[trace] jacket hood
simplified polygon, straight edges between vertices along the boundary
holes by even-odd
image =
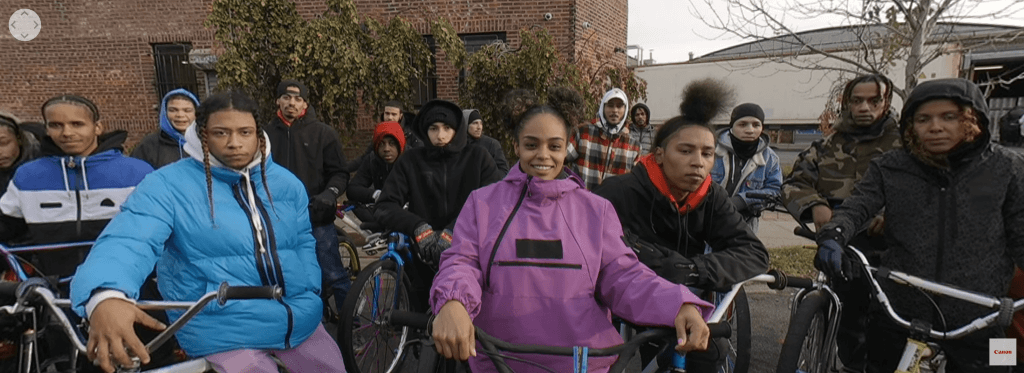
[[[451,102],[443,100],[431,100],[424,105],[414,119],[412,126],[417,136],[422,140],[425,148],[444,154],[461,152],[465,148],[468,143],[468,126],[464,124],[463,112],[457,105]],[[451,141],[444,147],[437,147],[432,144],[428,135],[428,129],[434,123],[427,123],[429,113],[433,110],[446,110],[455,114],[456,118],[454,117],[455,133]]]
[[[555,180],[544,180],[530,176],[522,171],[520,167],[520,163],[516,162],[510,169],[507,175],[502,181],[508,183],[515,184],[529,183],[529,192],[533,198],[539,197],[548,200],[556,200],[569,193],[577,189],[584,189],[585,185],[581,177],[574,173],[569,168],[563,167],[563,177],[556,178]]]
[[[204,155],[202,148],[202,143],[198,135],[197,128],[197,124],[190,125],[184,135],[186,139],[184,149],[187,154],[202,164]],[[210,165],[218,169],[229,170],[236,174],[245,176],[257,169],[260,165],[261,152],[257,151],[252,162],[250,162],[243,170],[236,170],[225,165],[211,154],[210,159]],[[268,136],[265,131],[262,134],[265,140],[266,147],[263,150],[263,154],[267,154],[267,161],[270,162],[271,158],[271,144]]]
[[[200,103],[194,94],[185,89],[176,89],[167,93],[162,100],[159,115],[159,124],[161,131],[175,140],[176,140],[179,146],[184,144],[185,142],[184,134],[180,133],[174,128],[167,115],[167,104],[171,96],[178,95],[183,95],[191,99],[196,109],[198,110]]]
[[[97,147],[89,156],[95,155],[108,150],[116,150],[123,153],[123,143],[127,138],[127,132],[123,130],[116,130],[99,135],[97,139]],[[41,154],[44,156],[68,156],[53,140],[50,136],[45,136],[40,143]]]
[[[964,79],[957,78],[955,79],[942,79],[929,81],[921,83],[912,91],[905,104],[899,121],[901,136],[909,129],[915,112],[925,102],[937,99],[950,99],[958,103],[970,105],[975,109],[979,127],[983,133],[975,141],[989,142],[991,138],[989,127],[990,122],[988,105],[980,89],[971,81]]]
[[[631,122],[637,110],[643,109],[645,111],[647,119],[646,118],[647,123],[645,123],[647,129],[650,127],[650,110],[648,106],[643,103],[636,103],[629,111],[629,118]],[[637,123],[632,123],[635,125]]]
[[[604,117],[603,113],[605,104],[612,99],[617,98],[621,99],[625,105],[625,112],[630,113],[629,101],[624,91],[618,88],[613,88],[605,93],[599,106],[597,116],[602,128],[611,135],[616,135],[620,133],[627,121],[627,116],[625,115],[618,123],[608,123]]]
[[[467,109],[462,111],[463,115],[463,119],[462,121],[463,125],[466,129],[468,135],[469,118],[474,112],[478,115],[480,115],[479,111],[476,109]],[[471,143],[475,140],[477,140],[471,137],[467,139]],[[483,136],[485,135],[481,135],[481,137]]]
[[[718,139],[718,147],[726,150],[730,153],[735,153],[729,132],[732,128],[724,128],[715,132]],[[770,146],[770,139],[768,135],[762,132],[762,133],[759,137],[759,142],[756,153],[761,153]]]
[[[372,147],[375,154],[378,147],[383,140],[385,136],[390,136],[396,139],[398,143],[398,154],[401,155],[405,148],[406,144],[405,134],[401,126],[398,122],[380,122],[375,128],[372,140]]]

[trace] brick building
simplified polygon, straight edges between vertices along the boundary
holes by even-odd
[[[126,129],[130,134],[127,146],[132,146],[145,134],[157,129],[157,107],[163,94],[174,88],[185,87],[204,97],[216,87],[216,73],[210,69],[216,57],[203,53],[216,47],[212,31],[202,26],[212,7],[212,0],[155,1],[151,0],[10,0],[0,4],[0,16],[7,17],[19,9],[32,9],[41,19],[41,33],[32,41],[18,41],[9,32],[0,34],[4,60],[0,67],[0,80],[6,85],[0,94],[0,110],[10,112],[24,120],[41,120],[40,105],[46,98],[63,93],[79,94],[96,101],[107,129]],[[431,42],[429,27],[431,21],[439,17],[448,18],[471,51],[495,40],[504,40],[514,48],[518,47],[520,28],[545,27],[553,37],[559,50],[571,59],[579,51],[602,51],[606,53],[626,46],[627,0],[563,0],[541,1],[477,0],[461,2],[433,0],[354,0],[361,15],[382,19],[399,16],[407,20]],[[432,98],[457,99],[459,72],[444,60],[443,52],[431,45],[438,60],[434,79],[419,83],[413,96],[418,105]],[[326,10],[325,0],[295,0],[298,13],[309,20]],[[363,117],[358,124],[359,129],[371,128],[373,120]],[[625,54],[614,54],[620,57],[625,65]]]

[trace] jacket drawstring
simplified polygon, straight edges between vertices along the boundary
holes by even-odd
[[[84,186],[84,190],[87,191],[89,190],[88,180],[86,172],[86,157],[82,157],[79,163],[80,163],[81,168],[82,172],[82,177]],[[86,194],[86,198],[88,198],[88,194]]]
[[[60,157],[59,162],[61,165],[62,169],[62,173],[65,189],[69,196],[70,197],[71,197],[71,193],[69,181],[68,176],[68,168],[67,170],[65,159],[61,158]]]
[[[266,253],[266,248],[264,240],[264,228],[261,220],[257,213],[258,209],[255,203],[255,196],[252,190],[248,169],[247,169],[239,173],[243,176],[245,187],[250,213],[250,217],[257,232],[257,244],[259,247],[261,253]]]

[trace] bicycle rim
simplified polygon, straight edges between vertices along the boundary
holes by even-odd
[[[389,261],[378,261],[370,265],[359,274],[343,306],[341,328],[338,338],[347,370],[355,373],[384,372],[393,366],[398,364],[404,352],[409,334],[408,328],[393,328],[387,320],[394,309],[410,310],[406,279],[399,284],[396,263]]]
[[[347,269],[353,281],[356,279],[361,269],[361,264],[359,260],[359,256],[357,251],[353,244],[346,238],[339,240],[339,251],[343,267]]]
[[[828,371],[828,350],[832,344],[827,340],[828,324],[828,301],[820,291],[813,291],[803,298],[798,305],[797,310],[790,322],[789,328],[780,354],[777,369],[777,373],[819,373]]]

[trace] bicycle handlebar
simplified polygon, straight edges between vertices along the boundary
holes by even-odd
[[[977,318],[972,322],[952,331],[940,332],[930,328],[927,333],[932,339],[956,339],[995,324],[1002,326],[1008,326],[1012,320],[1012,313],[1024,309],[1024,299],[1014,301],[1009,298],[998,298],[985,294],[957,288],[886,268],[876,268],[871,266],[862,252],[852,246],[847,246],[849,250],[870,275],[867,277],[880,303],[890,319],[897,324],[909,330],[913,330],[911,322],[904,319],[893,309],[889,299],[875,277],[890,280],[901,285],[918,288],[931,293],[968,302],[988,308],[998,310],[988,315]]]
[[[542,345],[513,344],[490,335],[474,325],[476,339],[483,347],[499,372],[512,372],[496,352],[502,351],[516,353],[553,355],[558,356],[574,356],[576,352],[573,347],[548,346]],[[675,340],[676,334],[675,329],[669,328],[654,328],[639,334],[629,341],[619,345],[597,349],[589,349],[587,356],[605,357],[610,356],[619,356],[618,360],[610,368],[609,372],[623,372],[630,359],[639,347],[650,342]],[[400,310],[393,310],[390,316],[390,323],[395,326],[412,328],[422,330],[428,330],[433,321],[433,315]],[[727,323],[709,323],[710,338],[729,338],[731,334],[731,326]]]

